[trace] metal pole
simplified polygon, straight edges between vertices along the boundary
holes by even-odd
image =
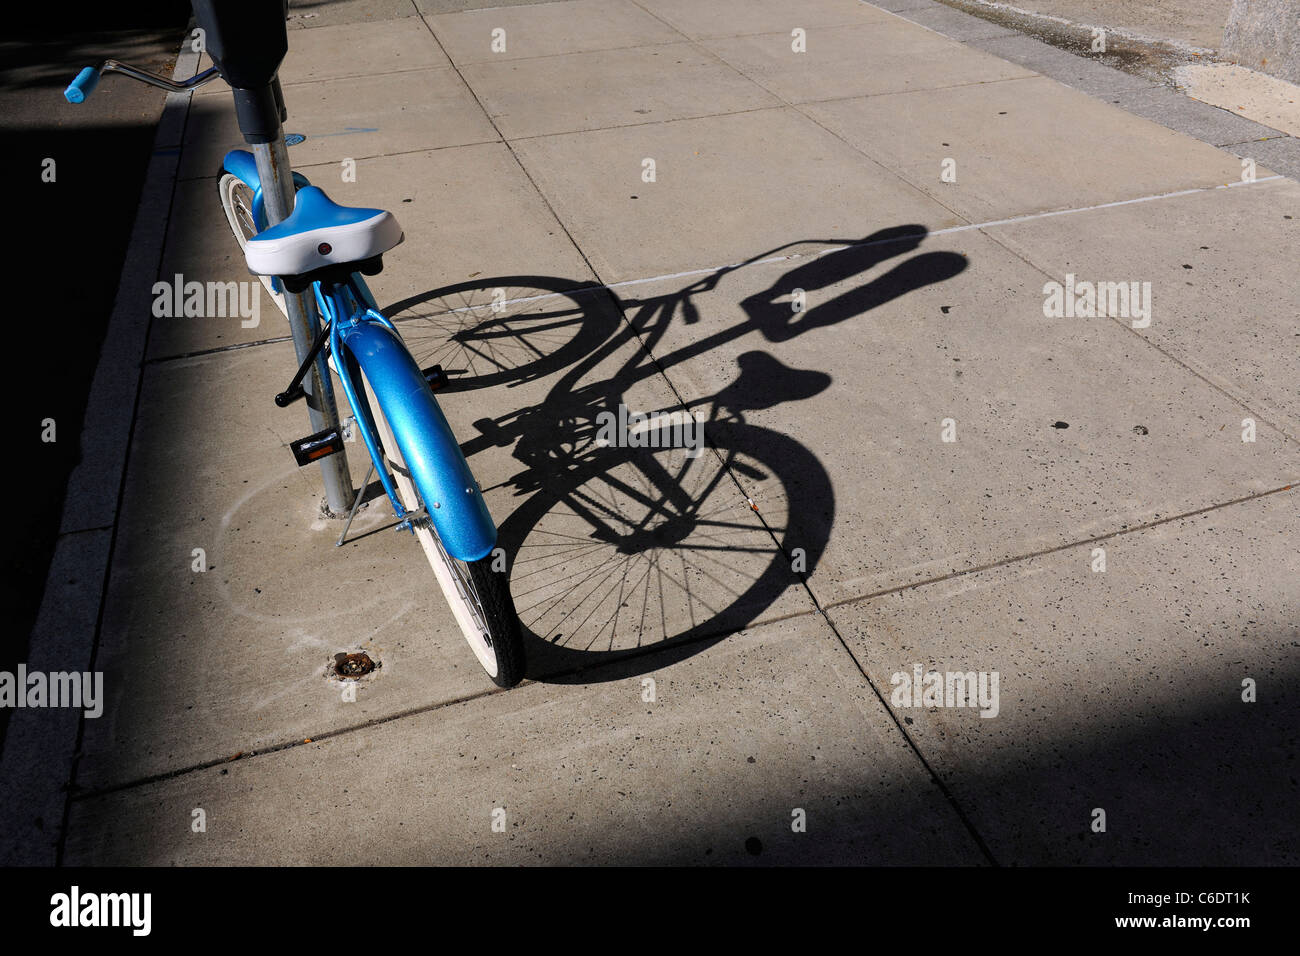
[[[252,145],[263,196],[268,226],[274,225],[287,217],[292,210],[294,192],[291,168],[281,127],[270,143]],[[326,357],[320,354],[303,382],[313,432],[340,425]],[[285,290],[287,315],[297,358],[300,363],[307,357],[320,325],[314,299],[305,293],[293,294]],[[320,460],[328,509],[337,516],[347,513],[353,502],[354,495],[345,453],[341,451]]]

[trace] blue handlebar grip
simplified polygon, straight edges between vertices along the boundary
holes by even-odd
[[[99,71],[93,67],[85,67],[77,76],[64,92],[65,97],[69,103],[78,104],[84,101],[86,97],[92,93],[98,84],[100,77]]]

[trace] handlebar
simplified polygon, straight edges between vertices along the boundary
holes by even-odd
[[[109,58],[97,67],[87,67],[81,70],[63,93],[69,103],[76,104],[82,103],[96,88],[102,75],[106,73],[120,73],[128,77],[171,92],[186,92],[197,88],[215,78],[219,75],[217,68],[213,67],[187,80],[178,82],[139,69]]]

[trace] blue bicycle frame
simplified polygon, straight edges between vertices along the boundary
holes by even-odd
[[[362,277],[354,272],[344,283],[316,282],[312,286],[320,314],[328,330],[328,347],[364,443],[397,516],[409,525],[415,517],[403,505],[387,466],[374,417],[363,393],[367,384],[385,418],[435,531],[450,556],[469,563],[490,554],[496,542],[496,529],[471,470],[422,370],[410,355],[393,323],[380,313]],[[260,182],[252,154],[236,149],[225,156],[224,167],[253,191],[253,217],[258,230],[266,228]],[[296,186],[310,185],[305,176],[293,173]]]

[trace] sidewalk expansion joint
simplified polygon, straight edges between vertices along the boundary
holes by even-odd
[[[1292,135],[1278,131],[1277,135],[1271,136],[1260,137],[1220,144],[1218,144],[1218,148],[1225,149],[1253,144],[1295,139]]]
[[[159,773],[98,788],[76,789],[69,801],[79,802],[174,779],[197,772],[316,743],[410,717],[432,712],[504,693],[507,689],[495,688],[440,702],[407,709],[359,723],[308,735],[301,739],[295,739],[238,752],[231,756],[217,758]],[[529,681],[518,686],[526,686]]]
[[[592,264],[588,255],[580,246],[545,194],[538,186],[533,176],[519,158],[511,142],[503,136],[499,127],[483,103],[481,98],[465,78],[462,69],[455,64],[423,12],[417,9],[419,18],[442,53],[446,56],[457,76],[485,117],[534,191],[583,262],[589,272],[598,282],[602,281],[599,274]]]
[[[922,90],[897,90],[866,94],[852,94],[791,103],[783,100],[775,104],[662,119],[650,119],[570,130],[563,130],[502,138],[504,142],[512,143],[650,126],[665,126],[702,120],[785,110],[792,110],[815,122],[801,108],[845,101],[960,89],[964,88],[1025,81],[1040,78],[1035,76],[1019,76],[951,84]],[[746,79],[753,80],[723,61],[724,65]],[[774,96],[770,90],[756,83],[766,92]]]
[[[57,537],[60,539],[72,536],[114,530],[115,525],[110,524],[108,525],[73,528],[59,531]]]
[[[1300,486],[1300,477],[1295,482],[1252,494],[1113,531],[1021,554],[923,579],[857,596],[838,599],[823,605],[828,609],[869,601],[880,597],[903,592],[1010,565],[1040,557],[1123,537],[1226,508],[1259,500],[1278,494],[1295,490]]]
[[[928,761],[906,727],[835,624],[828,612],[830,606],[822,607],[805,576],[801,576],[803,586],[815,608],[815,612],[820,615],[843,651],[848,657],[923,768],[958,818],[979,850],[991,866],[996,867],[1000,865],[987,844],[948,786]]]
[[[188,352],[157,356],[146,359],[143,364],[150,365],[199,357],[267,345],[284,343],[292,340],[290,335],[275,337],[240,343],[236,343]]]
[[[1161,355],[1178,367],[1248,413],[1259,422],[1276,431],[1287,441],[1300,443],[1300,437],[1291,433],[1286,425],[1274,420],[1272,416],[1257,411],[1246,398],[1235,394],[1150,337],[1141,334],[1123,319],[1107,315],[1106,319]],[[1049,280],[1056,281],[1058,277],[1030,259],[1027,255],[1012,247],[995,234],[981,229],[981,233],[1017,259]]]
[[[478,140],[462,143],[450,143],[442,145],[431,145],[410,149],[359,155],[351,158],[358,162],[449,150],[505,143],[504,139],[498,136],[498,138],[487,140]],[[331,161],[316,161],[312,162],[294,163],[294,170],[300,172],[313,169],[334,167],[338,164]],[[186,175],[178,175],[177,182],[191,183],[217,179],[217,175],[212,173],[197,173]],[[310,134],[319,138],[321,134]]]
[[[624,666],[630,661],[673,653],[696,644],[713,644],[758,625],[752,623],[741,627],[722,629],[712,633],[664,641],[630,650],[609,661],[549,671],[527,679],[513,689],[495,688],[434,703],[409,708],[365,721],[331,730],[308,734],[304,737],[240,751],[231,756],[216,758],[158,773],[97,788],[75,789],[70,801],[79,802],[175,779],[193,773],[324,741],[389,723],[492,697],[533,685],[585,674],[598,675],[603,671]],[[817,615],[819,609],[811,609],[763,619],[760,626]]]

